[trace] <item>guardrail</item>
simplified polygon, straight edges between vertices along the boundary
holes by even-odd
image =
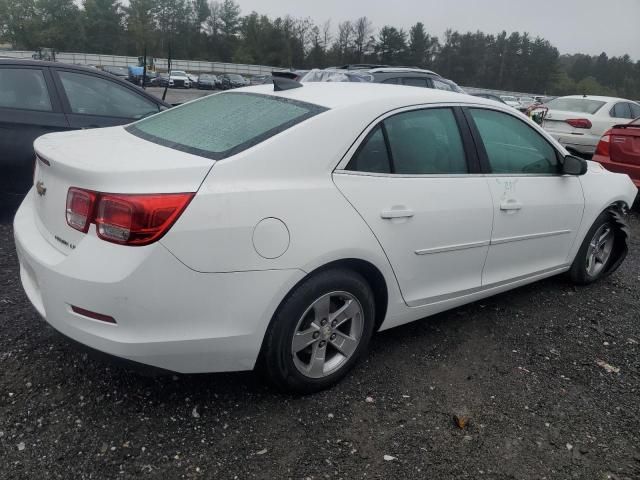
[[[284,70],[281,68],[261,65],[239,64],[190,60],[172,59],[171,64],[173,70],[185,70],[194,73],[234,73],[246,75],[254,75],[269,74],[275,70]],[[56,52],[56,61],[64,63],[103,66],[119,66],[138,65],[138,57],[81,53],[65,52]],[[0,50],[0,56],[15,58],[32,58],[33,51]],[[167,70],[167,58],[155,58],[155,64],[158,69]]]

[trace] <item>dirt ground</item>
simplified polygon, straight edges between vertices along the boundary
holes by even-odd
[[[640,479],[640,216],[636,210],[631,219],[634,236],[629,257],[618,272],[596,285],[577,289],[562,278],[554,278],[376,335],[368,358],[336,388],[312,396],[294,397],[273,392],[251,373],[203,375],[150,376],[84,352],[46,325],[38,316],[22,292],[10,225],[0,225],[0,479],[122,479],[126,478],[305,479],[389,479]],[[454,414],[470,418],[462,430],[454,422]]]

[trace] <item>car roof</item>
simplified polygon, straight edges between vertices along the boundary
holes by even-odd
[[[5,58],[0,58],[0,65],[12,65],[28,66],[51,67],[64,67],[65,69],[69,69],[90,72],[95,74],[98,69],[77,65],[58,62],[39,60],[27,59]],[[106,65],[110,67],[112,65]],[[125,66],[120,68],[126,68]]]
[[[624,98],[616,97],[603,96],[591,95],[571,95],[567,96],[557,97],[557,99],[568,98],[581,99],[590,100],[594,100],[608,102],[616,102],[620,101],[631,102],[636,103],[632,100],[629,100]]]
[[[370,73],[419,73],[440,76],[439,74],[430,70],[417,68],[407,67],[379,67],[377,68],[366,69]]]
[[[388,109],[398,108],[404,105],[439,103],[469,103],[487,105],[495,107],[496,102],[464,94],[429,88],[362,82],[305,82],[302,87],[275,92],[272,84],[268,84],[236,89],[235,92],[260,93],[310,103],[332,109],[355,106],[367,103],[378,103],[381,109]]]

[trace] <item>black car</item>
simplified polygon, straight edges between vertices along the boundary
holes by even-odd
[[[152,79],[151,78],[150,84],[151,86],[160,87],[168,87],[169,83],[169,74],[167,73],[158,73],[156,77]]]
[[[171,106],[128,82],[96,69],[45,61],[0,59],[0,214],[12,213],[32,184],[33,165],[34,159],[33,142],[38,136],[52,132],[119,125],[128,123],[170,107]]]
[[[378,67],[365,70],[369,73],[373,75],[375,83],[393,84],[431,88],[462,93],[466,93],[454,82],[441,76],[433,71],[409,67]]]
[[[201,74],[198,78],[197,84],[197,89],[210,89],[212,90],[218,88],[220,82],[217,76],[212,74]]]
[[[505,104],[507,103],[498,96],[490,93],[485,93],[479,92],[481,93],[474,93],[471,95],[487,99],[493,100],[500,103]]]
[[[219,76],[220,82],[220,87],[224,90],[235,88],[244,87],[250,84],[247,81],[242,75],[236,74],[224,74]]]

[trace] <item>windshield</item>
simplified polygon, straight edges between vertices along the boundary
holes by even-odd
[[[128,132],[147,140],[178,150],[217,160],[228,157],[253,146],[327,109],[316,105],[268,95],[248,93],[229,92],[206,97],[132,124],[125,128]]]
[[[549,109],[561,111],[566,111],[580,113],[595,114],[606,102],[583,98],[557,98],[557,99],[550,101],[547,105]]]
[[[227,76],[230,80],[240,82],[244,81],[244,78],[241,76],[237,74],[228,74]]]
[[[172,71],[171,74],[173,76],[186,76],[186,73],[183,71]]]

